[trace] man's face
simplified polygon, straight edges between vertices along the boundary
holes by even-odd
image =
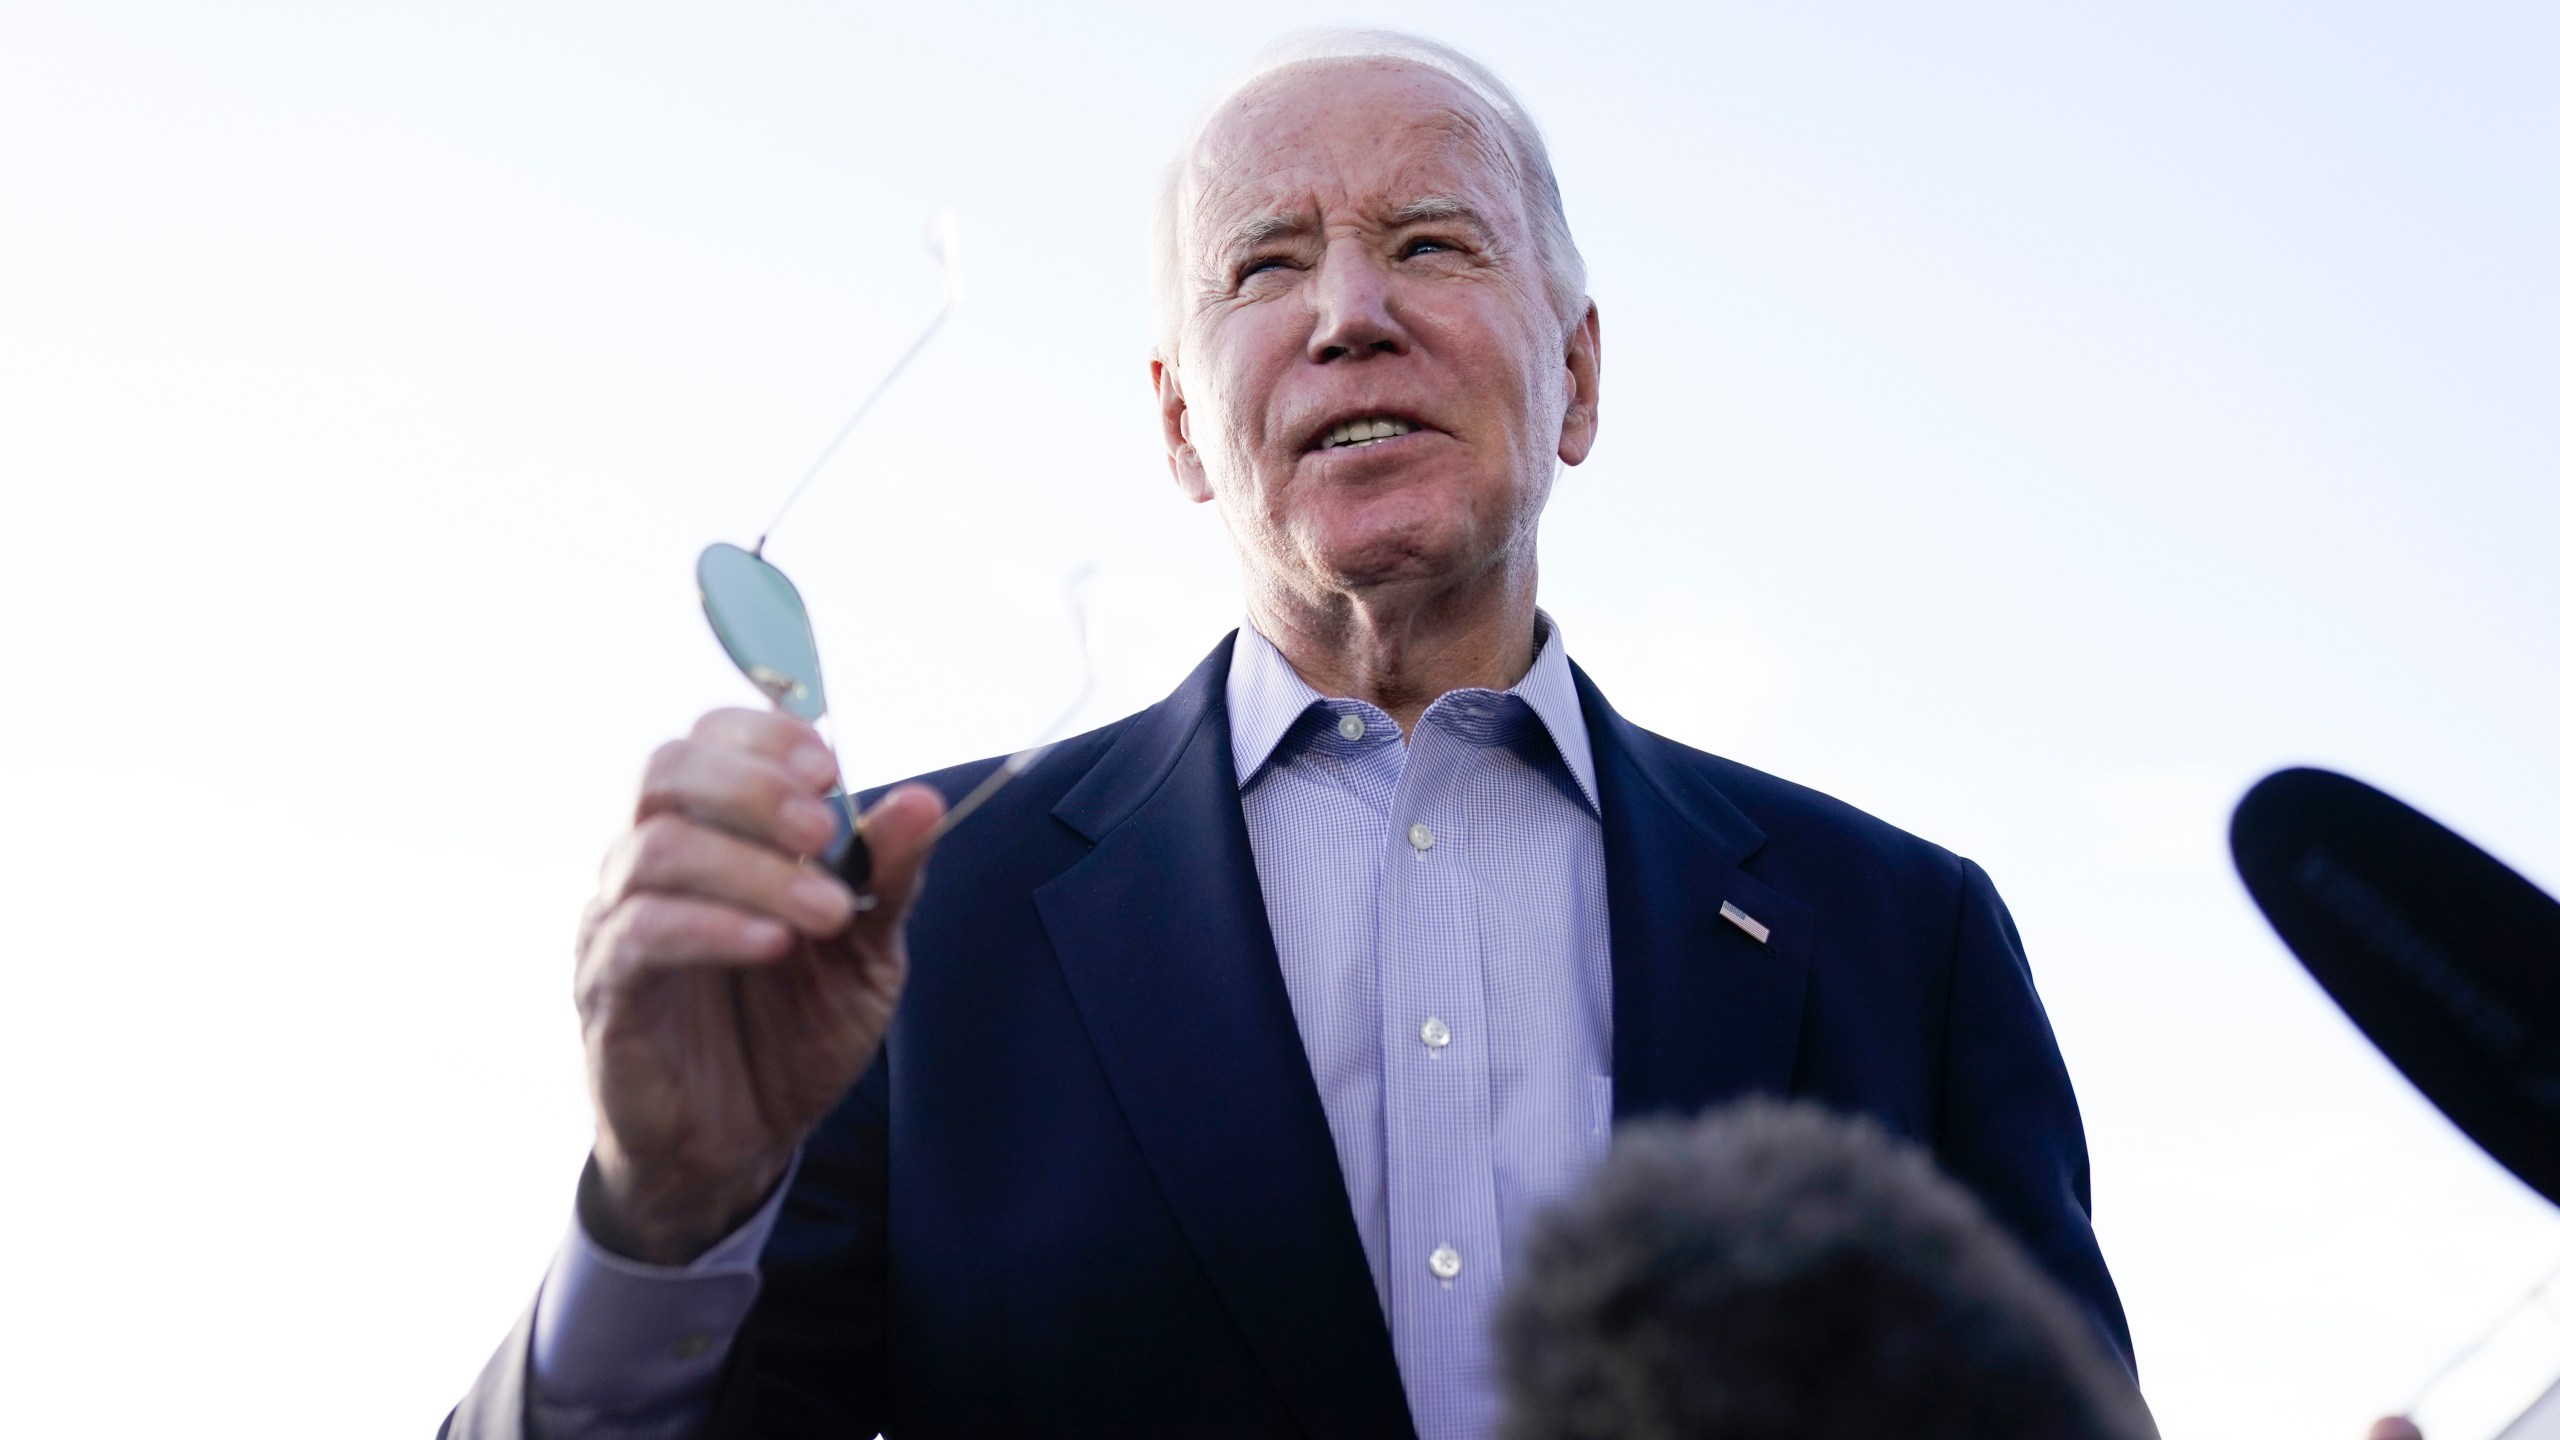
[[[1526,208],[1497,123],[1464,89],[1434,71],[1388,62],[1348,62],[1282,73],[1239,96],[1217,117],[1193,160],[1200,178],[1183,260],[1185,318],[1175,364],[1155,371],[1175,478],[1196,501],[1216,498],[1258,584],[1283,586],[1307,600],[1403,587],[1440,590],[1534,553],[1535,528],[1558,459],[1579,464],[1596,431],[1597,313],[1562,325],[1547,291]]]

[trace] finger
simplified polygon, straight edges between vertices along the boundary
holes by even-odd
[[[930,787],[918,784],[895,789],[862,817],[863,834],[873,857],[873,874],[869,889],[881,902],[868,918],[891,925],[898,922],[920,888],[923,868],[931,846],[927,836],[946,809],[943,798]]]
[[[778,919],[815,939],[837,934],[852,917],[854,901],[850,889],[828,872],[676,814],[659,814],[634,826],[609,856],[598,902],[608,908],[637,893],[663,893],[708,900]]]
[[[789,927],[768,916],[756,915],[719,903],[680,896],[644,893],[633,895],[607,912],[592,932],[580,970],[581,999],[622,988],[651,973],[696,965],[740,966],[766,964],[792,953],[795,942]]]
[[[654,754],[643,777],[635,818],[641,822],[662,814],[679,814],[798,857],[818,852],[833,837],[836,821],[833,809],[817,797],[798,774],[761,755],[699,740],[671,741]]]
[[[812,725],[785,712],[727,708],[706,713],[696,721],[691,738],[709,746],[755,755],[777,763],[812,793],[820,793],[838,781],[839,769],[836,760]]]

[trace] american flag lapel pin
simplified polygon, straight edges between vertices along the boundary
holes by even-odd
[[[1756,942],[1767,945],[1770,934],[1769,928],[1729,901],[1722,902],[1719,913],[1721,918],[1729,922]]]

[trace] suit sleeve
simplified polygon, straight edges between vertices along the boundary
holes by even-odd
[[[438,1440],[531,1440],[528,1395],[535,1308],[529,1305],[505,1341],[497,1349],[463,1400],[447,1415],[438,1432]]]
[[[2123,1308],[2092,1229],[2090,1168],[2081,1118],[2062,1056],[2037,992],[2013,921],[1987,875],[1970,861],[1962,861],[1958,920],[1943,1039],[1945,1066],[1938,1118],[1938,1159],[1970,1188],[2089,1316],[2100,1337],[2131,1375],[2135,1360]]]
[[[585,1219],[595,1182],[592,1158],[579,1182],[579,1212],[532,1305],[439,1432],[447,1440],[689,1440],[709,1411],[714,1387],[758,1288],[758,1263],[797,1171],[797,1158],[774,1195],[739,1229],[688,1266],[655,1266],[616,1257],[593,1240]]]
[[[680,1407],[691,1416],[703,1405],[700,1440],[729,1440],[733,1437],[871,1436],[883,1429],[886,1245],[887,1062],[886,1053],[804,1145],[762,1249],[761,1286],[707,1403],[687,1398]],[[548,1440],[562,1417],[535,1389],[537,1319],[546,1300],[539,1295],[439,1431],[439,1440]],[[667,1429],[689,1433],[695,1426],[680,1420]],[[560,1279],[557,1265],[544,1289]]]
[[[762,1290],[738,1337],[702,1437],[706,1440],[871,1437],[887,1425],[888,1156],[889,1076],[886,1047],[870,1071],[804,1145],[798,1173],[762,1259]]]

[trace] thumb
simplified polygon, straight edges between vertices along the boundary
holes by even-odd
[[[899,921],[921,887],[923,870],[931,850],[930,833],[947,808],[941,796],[929,786],[914,783],[894,790],[861,817],[859,824],[874,865],[870,888],[880,904],[866,919],[875,923]]]

